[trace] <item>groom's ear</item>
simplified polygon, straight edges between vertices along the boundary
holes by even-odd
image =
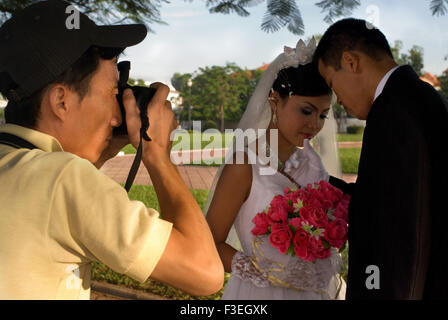
[[[342,55],[341,62],[341,66],[345,69],[349,71],[354,73],[358,73],[360,70],[360,57],[358,53],[354,51],[344,51]]]

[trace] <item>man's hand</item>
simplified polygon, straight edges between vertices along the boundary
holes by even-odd
[[[174,114],[170,102],[166,100],[170,90],[169,87],[161,83],[154,83],[150,86],[157,90],[147,107],[147,111],[150,124],[149,128],[147,132],[152,141],[144,143],[143,148],[144,154],[151,154],[151,157],[162,154],[169,156],[172,144],[170,140],[170,133],[177,128],[177,122],[174,118]],[[130,142],[136,149],[140,141],[140,127],[141,129],[140,113],[135,98],[131,89],[126,89],[123,94],[123,101],[126,112],[126,122]]]

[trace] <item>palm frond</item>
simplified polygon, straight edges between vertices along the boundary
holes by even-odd
[[[304,26],[302,17],[299,9],[296,4],[295,0],[268,0],[267,5],[267,11],[264,16],[261,26],[261,29],[266,32],[275,32],[284,27],[287,26],[288,30],[293,33],[297,35],[302,35],[304,32]]]
[[[445,3],[448,3],[448,0],[432,0],[430,4],[430,9],[432,13],[433,16],[441,16],[446,14],[447,10]]]
[[[323,13],[325,12],[328,14],[324,17],[324,21],[328,23],[328,24],[332,24],[336,18],[350,15],[354,9],[360,5],[360,1],[356,0],[324,0],[317,3],[316,2],[316,6],[320,7]]]
[[[226,0],[228,1],[223,1],[214,6],[210,6],[209,11],[210,13],[214,13],[229,14],[234,12],[243,17],[249,16],[249,11],[245,10],[244,6],[240,5],[237,0]],[[209,1],[210,3],[213,1]]]
[[[297,13],[292,15],[291,18],[291,20],[288,25],[287,29],[292,33],[296,35],[303,35],[305,30],[304,24],[303,21],[301,14],[299,10],[297,10]]]

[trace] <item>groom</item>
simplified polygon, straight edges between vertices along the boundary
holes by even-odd
[[[409,65],[398,66],[394,60],[388,42],[382,33],[364,20],[344,19],[331,26],[322,37],[314,56],[314,60],[327,83],[335,91],[339,103],[343,105],[348,113],[366,122],[357,180],[351,188],[352,196],[349,211],[349,262],[347,299],[448,299],[448,254],[447,173],[448,110],[446,102],[433,87],[421,80]]]

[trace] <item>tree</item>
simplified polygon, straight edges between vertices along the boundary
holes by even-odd
[[[98,0],[94,1],[84,0],[68,0],[73,4],[82,12],[86,14],[93,20],[102,24],[115,24],[128,22],[135,23],[141,23],[145,24],[150,32],[154,32],[150,25],[154,23],[165,24],[161,19],[159,10],[163,3],[169,3],[169,0]],[[28,6],[33,3],[41,1],[42,0],[0,0],[0,23],[2,23],[11,17],[12,13],[17,10]]]
[[[422,47],[415,45],[406,53],[399,53],[402,49],[403,45],[402,41],[398,40],[394,42],[394,46],[391,46],[391,50],[395,60],[399,64],[409,64],[420,77],[423,73],[422,69],[423,71],[424,66],[423,62],[424,50]]]
[[[218,127],[224,132],[224,120],[238,122],[244,111],[256,85],[262,74],[262,71],[258,70],[253,71],[242,69],[233,63],[228,63],[224,66],[216,66],[201,68],[197,71],[195,76],[190,78],[191,74],[174,74],[171,80],[174,87],[179,91],[183,101],[183,110],[181,116],[182,119],[186,119],[190,111],[192,120],[203,120],[207,121],[207,127]],[[191,87],[185,84],[191,79]]]
[[[441,86],[440,94],[443,96],[448,100],[448,69],[443,72],[442,76],[438,77],[439,82],[440,80]]]

